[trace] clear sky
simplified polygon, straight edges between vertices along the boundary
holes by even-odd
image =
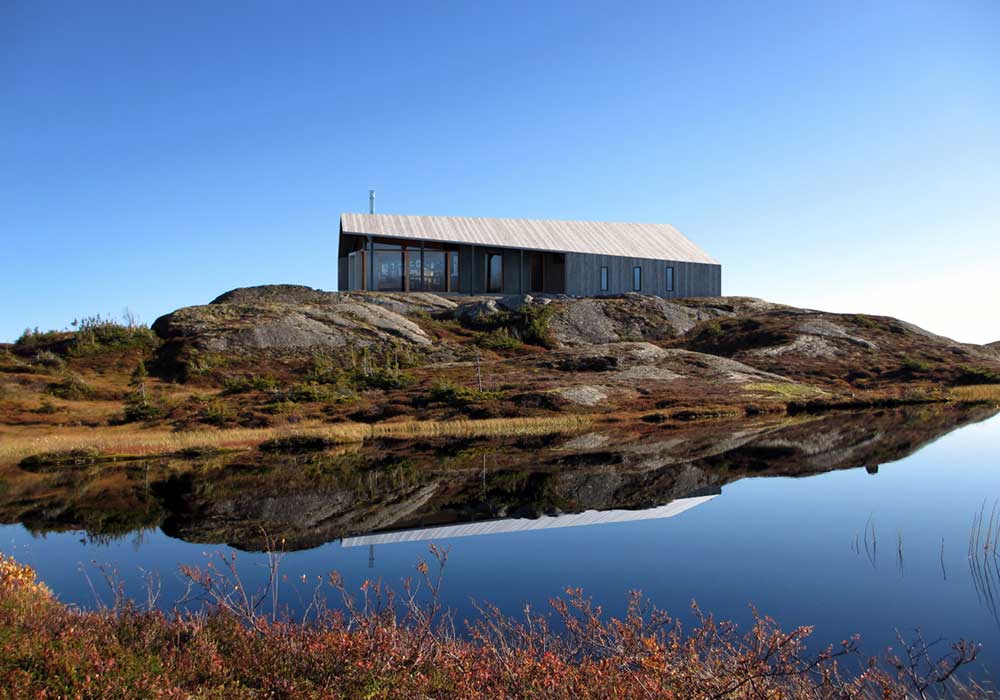
[[[147,322],[176,307],[204,302],[233,287],[277,282],[335,289],[338,218],[342,211],[366,211],[368,188],[378,189],[378,211],[392,213],[671,222],[723,262],[723,291],[830,310],[891,314],[970,343],[1000,340],[1000,2],[980,2],[605,2],[145,2],[0,0],[0,340],[13,340],[25,327],[62,328],[77,316],[132,310]]]

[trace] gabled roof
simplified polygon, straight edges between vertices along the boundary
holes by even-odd
[[[573,252],[635,258],[718,264],[716,260],[672,226],[665,224],[617,223],[574,221],[390,215],[345,213],[341,217],[341,233],[419,239],[431,241],[559,252]]]

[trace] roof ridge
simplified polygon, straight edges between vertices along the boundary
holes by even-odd
[[[507,248],[601,255],[616,257],[663,260],[718,265],[716,260],[671,224],[478,217],[346,213],[341,215],[341,232],[348,234],[420,239],[459,244],[469,244]]]

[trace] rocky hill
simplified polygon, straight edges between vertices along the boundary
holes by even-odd
[[[151,329],[101,321],[73,331],[30,333],[0,351],[0,443],[19,455],[56,427],[80,432],[107,427],[143,442],[152,439],[124,430],[166,429],[170,434],[195,428],[252,428],[274,432],[342,423],[364,424],[482,418],[561,419],[585,415],[604,422],[660,424],[699,419],[946,400],[992,400],[997,391],[980,385],[1000,384],[1000,357],[995,348],[958,343],[893,318],[801,309],[745,297],[666,299],[637,295],[579,299],[562,296],[448,297],[430,294],[340,293],[283,285],[235,289],[204,305],[181,308],[156,320]],[[117,438],[129,450],[133,439]]]
[[[637,295],[582,299],[560,297],[448,298],[431,294],[334,293],[293,286],[271,286],[233,290],[204,306],[184,308],[158,319],[152,328],[166,342],[161,353],[165,370],[190,378],[192,366],[214,354],[224,354],[231,369],[267,357],[291,358],[330,353],[342,358],[358,352],[404,354],[411,365],[449,369],[475,360],[489,363],[491,376],[508,384],[525,374],[554,379],[553,393],[584,403],[599,402],[598,396],[658,387],[665,389],[691,384],[720,386],[768,383],[798,385],[784,390],[806,395],[815,390],[848,393],[904,385],[979,383],[1000,369],[994,348],[959,343],[890,317],[833,314],[740,297],[668,299]]]

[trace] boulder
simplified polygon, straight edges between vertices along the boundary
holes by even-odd
[[[412,300],[374,295],[328,292],[292,285],[276,285],[234,290],[220,296],[207,305],[182,308],[157,319],[152,327],[160,338],[196,350],[237,353],[258,351],[293,352],[304,350],[335,350],[347,347],[400,343],[421,347],[431,346],[431,339],[421,327],[402,313],[434,308],[447,308],[454,303],[434,295],[414,295]]]

